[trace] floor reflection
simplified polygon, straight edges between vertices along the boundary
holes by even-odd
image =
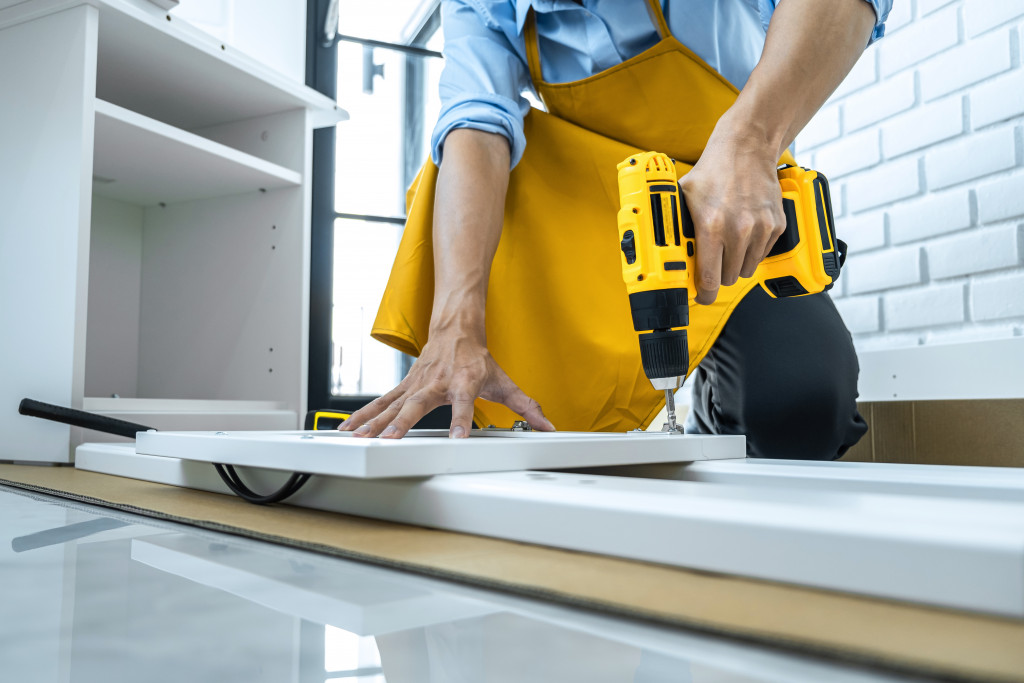
[[[690,683],[826,681],[846,682],[907,680],[766,648],[577,610],[368,565],[93,508],[0,488],[0,587],[0,667],[4,680],[124,683],[139,681],[274,681],[370,683],[626,683]]]

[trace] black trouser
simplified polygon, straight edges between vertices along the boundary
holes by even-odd
[[[840,457],[866,433],[868,427],[856,408],[858,363],[851,336],[827,293],[774,300],[758,286],[738,304],[709,352],[694,373],[693,404],[685,425],[686,433],[745,434],[749,457],[830,460]]]

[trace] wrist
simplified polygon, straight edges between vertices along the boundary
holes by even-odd
[[[752,111],[738,103],[723,115],[716,125],[709,143],[724,144],[746,155],[762,156],[774,165],[786,149],[786,127],[772,123],[772,118]]]
[[[485,338],[485,313],[486,293],[473,290],[460,290],[436,293],[430,321],[429,332],[431,337],[450,334],[478,339],[483,343]]]

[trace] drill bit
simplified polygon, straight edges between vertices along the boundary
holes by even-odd
[[[678,426],[676,420],[676,413],[674,397],[674,389],[665,389],[666,402],[667,420],[668,420],[663,429],[663,431],[674,433],[681,433],[682,431]]]

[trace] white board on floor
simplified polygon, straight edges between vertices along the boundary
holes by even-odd
[[[297,506],[604,555],[1018,618],[1024,617],[1024,503],[830,490],[827,482],[818,490],[685,481],[668,481],[584,474],[529,471],[477,473],[425,478],[358,479],[342,477],[315,477],[286,503]],[[216,492],[228,492],[208,463],[140,454],[123,444],[83,444],[76,452],[76,468]],[[239,474],[257,491],[271,491],[282,485],[283,472],[245,467]]]
[[[662,462],[678,462],[745,457],[745,439],[741,436],[678,435],[653,432],[609,433],[553,432],[515,432],[503,430],[473,430],[467,439],[449,439],[447,430],[414,430],[402,439],[359,438],[349,432],[327,431],[152,432],[138,433],[136,453],[199,461],[356,478],[420,477],[441,474],[602,466]]]

